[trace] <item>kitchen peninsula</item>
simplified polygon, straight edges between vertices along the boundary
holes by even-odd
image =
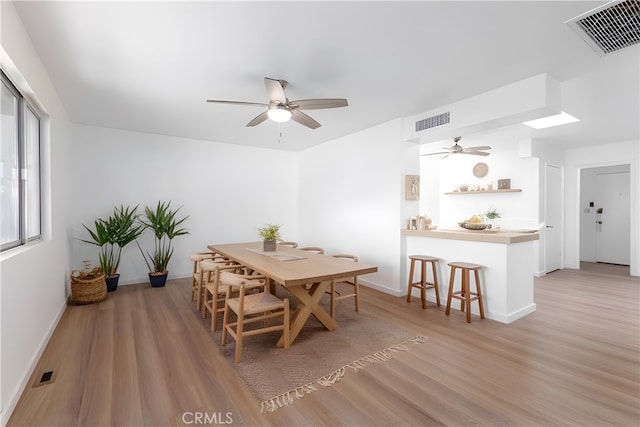
[[[492,230],[477,231],[458,229],[417,230],[401,229],[403,258],[407,260],[405,269],[405,287],[408,280],[408,256],[418,254],[434,256],[440,259],[438,270],[441,295],[445,297],[443,303],[446,303],[449,283],[449,268],[446,263],[456,261],[475,263],[483,266],[480,275],[486,317],[504,323],[510,323],[535,311],[533,283],[537,252],[536,247],[539,236],[535,231],[528,232]],[[457,275],[455,289],[460,289],[460,275]],[[478,315],[477,305],[472,304],[472,313]],[[452,308],[459,309],[459,304],[452,304]]]

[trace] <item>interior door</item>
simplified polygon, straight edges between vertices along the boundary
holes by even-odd
[[[601,173],[596,175],[596,201],[595,205],[596,211],[596,261],[600,262],[630,265],[630,172]]]
[[[544,231],[545,265],[545,272],[548,273],[562,268],[562,181],[561,168],[547,163],[545,173],[545,219],[546,227]]]

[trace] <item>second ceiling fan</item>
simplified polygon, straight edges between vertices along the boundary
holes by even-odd
[[[432,153],[422,154],[422,156],[442,154],[446,154],[441,158],[445,158],[453,154],[464,154],[484,156],[488,156],[490,153],[481,150],[489,150],[493,147],[487,146],[480,146],[468,147],[464,148],[457,143],[463,138],[460,136],[454,138],[455,145],[448,147],[443,147],[446,151]]]
[[[284,90],[288,84],[286,80],[281,80],[265,77],[264,82],[269,103],[236,101],[216,100],[209,99],[207,102],[240,105],[258,106],[267,107],[267,110],[263,112],[250,121],[246,126],[251,127],[255,126],[269,119],[278,122],[284,122],[291,119],[311,129],[315,129],[321,126],[321,124],[301,110],[323,109],[344,107],[348,106],[347,100],[343,98],[306,99],[290,101],[286,96]]]

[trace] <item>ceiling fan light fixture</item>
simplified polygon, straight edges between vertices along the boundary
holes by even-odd
[[[288,121],[291,117],[291,111],[286,108],[282,106],[277,105],[269,108],[267,114],[270,120],[280,123]]]

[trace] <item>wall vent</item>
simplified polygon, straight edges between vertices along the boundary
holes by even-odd
[[[450,123],[450,112],[446,112],[441,114],[424,119],[415,122],[415,131],[417,132],[436,127]]]
[[[615,0],[565,22],[588,44],[601,56],[612,53],[640,42],[640,0]]]

